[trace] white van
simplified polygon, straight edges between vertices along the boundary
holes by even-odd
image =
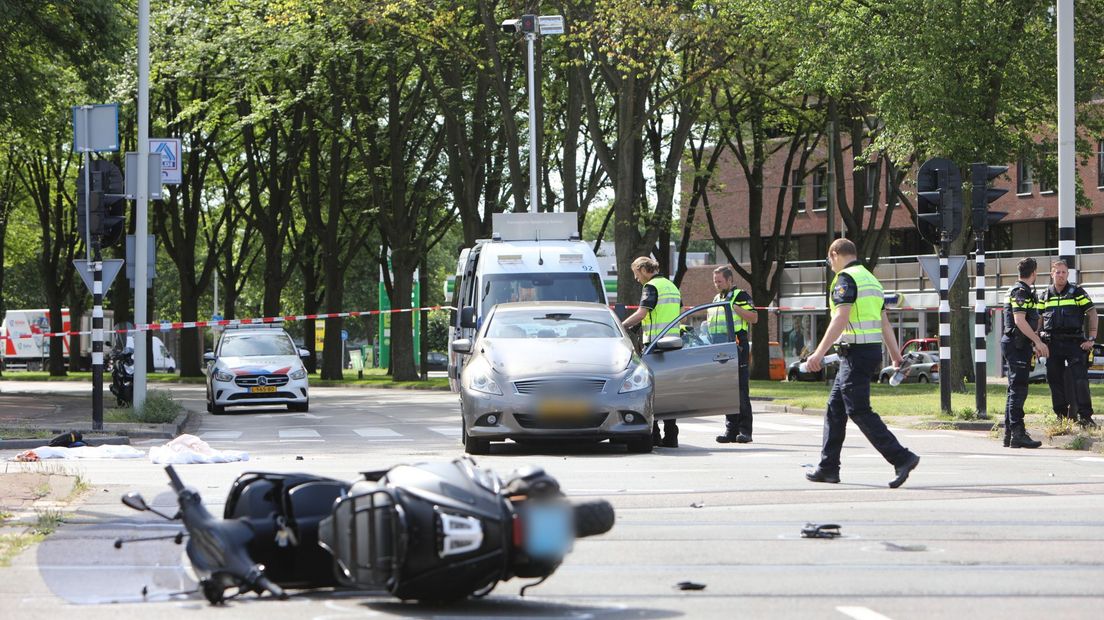
[[[177,365],[175,359],[158,336],[152,336],[153,367],[151,371],[156,372],[176,373]],[[127,336],[127,347],[134,348],[134,340],[132,336]]]
[[[452,305],[458,309],[450,321],[449,340],[471,338],[487,313],[495,304],[516,301],[579,301],[609,304],[598,261],[589,244],[578,236],[576,213],[494,213],[492,223],[493,239],[477,241],[474,247],[462,251],[458,261],[453,289]],[[459,391],[459,375],[466,357],[450,350],[449,357],[449,379],[453,391]]]

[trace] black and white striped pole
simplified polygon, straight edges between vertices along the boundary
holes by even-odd
[[[940,243],[939,262],[939,335],[941,411],[945,414],[950,414],[952,410],[951,403],[951,351],[950,347],[951,333],[951,317],[949,301],[949,242],[944,235],[944,241]]]
[[[103,298],[103,265],[99,240],[92,241],[94,254],[92,263],[93,281],[92,338],[93,405],[93,430],[102,430],[103,426]]]
[[[988,204],[1004,195],[1008,190],[989,187],[989,181],[1007,171],[1007,166],[990,166],[985,163],[972,163],[971,168],[971,192],[972,222],[976,243],[977,283],[975,301],[975,367],[976,411],[978,418],[987,419],[987,396],[986,391],[987,369],[986,345],[987,317],[985,270],[985,237],[991,225],[1004,217],[1007,213],[989,211]]]

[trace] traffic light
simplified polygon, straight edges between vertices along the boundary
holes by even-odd
[[[521,15],[520,24],[520,31],[524,33],[537,33],[537,16],[531,14]]]
[[[917,185],[918,191],[916,225],[921,236],[934,245],[953,242],[961,232],[963,203],[961,189],[961,178],[957,166],[950,160],[943,158],[934,158],[927,161],[922,165],[918,174]]]
[[[91,233],[93,239],[98,240],[101,248],[114,246],[121,243],[125,238],[126,218],[126,203],[124,199],[124,180],[119,168],[107,160],[93,160],[89,175],[91,186],[87,194],[90,199],[87,210],[85,206],[85,176],[83,168],[78,172],[77,187],[77,209],[79,233],[86,244],[90,245],[87,233]],[[86,226],[86,212],[88,216],[88,225]]]
[[[983,162],[970,164],[972,190],[971,195],[973,226],[976,234],[987,232],[992,224],[997,222],[1006,216],[1007,212],[989,211],[988,205],[1007,193],[1007,189],[990,187],[989,181],[1008,171],[1008,166],[990,166]]]

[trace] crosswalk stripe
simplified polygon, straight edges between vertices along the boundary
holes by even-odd
[[[306,439],[321,438],[320,434],[315,429],[299,428],[295,428],[291,429],[281,429],[277,432],[281,440],[290,439]]]
[[[354,432],[358,435],[365,438],[375,438],[400,437],[401,434],[391,429],[376,427],[371,427],[369,428],[362,428],[354,429]]]
[[[243,433],[240,431],[209,431],[201,434],[200,438],[206,441],[215,440],[232,440],[240,438]]]
[[[461,436],[461,430],[458,424],[454,426],[442,427],[428,427],[428,430],[450,437],[457,437]]]

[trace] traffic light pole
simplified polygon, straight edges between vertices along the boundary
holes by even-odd
[[[102,430],[103,426],[103,292],[103,265],[99,240],[95,239],[92,244],[94,255],[92,263],[93,277],[92,345],[93,412],[93,430]]]
[[[985,232],[975,228],[976,251],[975,252],[976,268],[975,321],[974,325],[975,347],[974,357],[975,363],[976,414],[979,419],[987,419],[987,406],[986,381],[987,377],[986,340],[986,320],[987,310],[985,298]]]
[[[951,415],[951,371],[950,346],[951,316],[949,302],[949,239],[945,233],[940,243],[939,256],[939,341],[941,410],[944,415]]]

